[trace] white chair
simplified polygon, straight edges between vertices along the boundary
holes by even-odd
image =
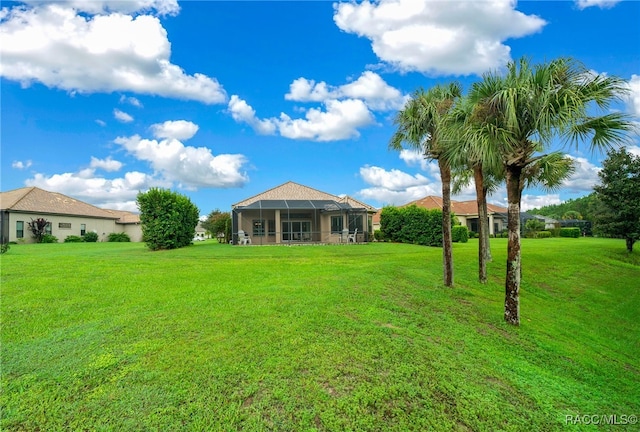
[[[348,239],[347,242],[353,242],[353,243],[357,242],[357,237],[356,237],[358,228],[357,230],[357,227],[354,231],[354,233],[350,235],[348,235]]]
[[[341,234],[340,239],[341,243],[346,243],[350,240],[348,240],[349,234],[349,230],[347,229],[343,229]]]
[[[251,240],[248,234],[243,231],[244,230],[239,230],[238,233],[238,244],[240,245],[244,245],[251,244]]]

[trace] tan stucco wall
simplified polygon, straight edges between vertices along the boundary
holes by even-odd
[[[9,241],[14,242],[33,243],[34,239],[31,232],[28,227],[28,223],[39,218],[43,218],[52,224],[51,234],[58,238],[58,242],[63,242],[66,237],[70,235],[80,236],[81,224],[86,224],[86,232],[96,232],[98,235],[98,241],[107,241],[109,233],[115,233],[126,232],[130,237],[132,241],[141,241],[142,233],[139,225],[130,225],[116,224],[115,220],[109,219],[101,219],[77,216],[9,212]],[[17,221],[24,221],[24,237],[20,239],[17,236]],[[71,223],[71,229],[59,228],[59,223]]]

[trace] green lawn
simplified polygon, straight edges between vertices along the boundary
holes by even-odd
[[[494,261],[489,265],[490,281],[484,286],[477,283],[477,240],[454,245],[456,288],[443,288],[441,249],[398,244],[280,247],[235,247],[206,241],[181,250],[149,252],[143,244],[110,243],[15,245],[1,259],[2,385],[0,429],[34,431],[78,430],[363,431],[519,431],[594,430],[594,426],[566,424],[566,415],[618,415],[640,415],[640,252],[628,256],[620,239],[523,239],[522,327],[515,328],[502,323],[506,239],[492,239]],[[632,430],[640,426],[605,426],[599,429]]]

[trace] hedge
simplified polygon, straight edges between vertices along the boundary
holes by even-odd
[[[560,228],[560,237],[562,237],[579,238],[581,235],[581,229],[577,227],[568,227],[564,228]]]
[[[466,226],[458,225],[459,226],[454,226],[452,229],[452,241],[455,242],[465,243],[468,242],[469,236],[469,232],[467,227]]]

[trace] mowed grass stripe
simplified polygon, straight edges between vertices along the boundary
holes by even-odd
[[[540,239],[523,241],[522,327],[515,328],[502,323],[506,240],[493,238],[489,284],[477,284],[477,241],[454,245],[456,288],[443,288],[441,250],[410,245],[382,244],[340,246],[234,247],[205,241],[179,250],[150,252],[142,245],[121,243],[17,245],[2,257],[2,430],[487,430],[563,430],[566,414],[637,414],[640,410],[639,315],[640,254],[627,255],[620,241],[601,239]]]

